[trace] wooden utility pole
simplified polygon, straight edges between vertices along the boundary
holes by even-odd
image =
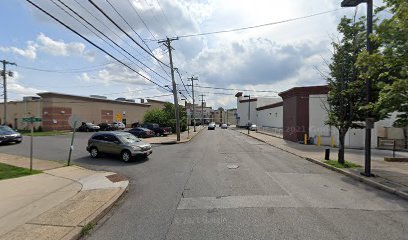
[[[3,86],[4,108],[4,115],[3,124],[6,125],[7,123],[7,76],[8,74],[11,78],[13,75],[13,74],[11,71],[7,72],[6,67],[8,65],[16,65],[15,63],[9,62],[5,60],[3,60],[1,61],[3,65],[3,69],[1,73],[1,74],[3,77]]]
[[[179,107],[177,93],[176,85],[174,77],[174,71],[172,57],[172,52],[171,52],[173,48],[171,46],[171,41],[176,40],[178,40],[178,38],[173,38],[171,39],[167,37],[167,38],[168,39],[159,41],[158,43],[162,43],[168,48],[170,63],[171,74],[172,80],[172,89],[174,100],[175,107],[176,127],[177,141],[180,141],[180,126],[179,111]]]
[[[203,110],[204,102],[203,97],[206,95],[200,94],[202,95],[198,95],[201,96],[201,125],[204,125],[204,114]]]

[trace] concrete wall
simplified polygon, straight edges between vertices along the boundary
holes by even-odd
[[[244,102],[239,102],[238,100],[237,105],[237,112],[239,117],[240,117],[239,121],[238,126],[242,127],[247,126],[248,122],[248,101]],[[249,122],[253,124],[257,124],[256,112],[257,105],[257,101],[252,101],[252,99],[251,98],[250,107],[250,118]]]
[[[24,101],[7,102],[7,123],[12,124],[13,128],[22,129],[27,128],[28,124],[22,122],[22,118],[27,117],[42,117],[42,104],[40,100],[36,100],[32,101],[28,101],[22,102]],[[2,125],[4,122],[3,115],[4,117],[4,104],[0,102],[0,117]],[[41,124],[39,123],[35,123],[34,126],[37,127]]]
[[[265,127],[282,129],[283,127],[283,106],[278,106],[280,107],[276,107],[257,111],[257,123],[259,127]]]

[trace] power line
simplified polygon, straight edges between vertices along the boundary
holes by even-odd
[[[112,23],[120,30],[129,38],[137,45],[148,54],[160,63],[168,67],[170,67],[155,56],[138,43],[136,40],[125,31],[110,17],[97,5],[91,0],[87,0],[99,11]]]
[[[153,38],[156,42],[157,41],[156,37],[154,35],[150,30],[146,23],[142,18],[138,11],[137,10],[131,2],[130,0],[128,0],[128,1],[131,6],[131,8],[136,14],[139,18],[142,23],[143,23],[147,30]]]
[[[50,17],[71,31],[76,34],[87,42],[106,54],[134,72],[138,75],[152,83],[166,90],[167,91],[164,87],[158,84],[142,74],[138,72],[131,67],[127,64],[120,60],[104,49],[97,45],[87,38],[72,28],[67,25],[57,18],[31,1],[32,0],[25,0],[29,3]]]
[[[111,7],[119,16],[131,29],[138,37],[144,44],[150,52],[152,55],[153,53],[153,52],[150,48],[137,32],[134,29],[129,23],[117,10],[109,1],[110,0],[106,0],[106,1]],[[159,65],[163,71],[167,74],[168,77],[171,77],[165,70],[161,64],[159,64]],[[168,81],[170,81],[169,79]]]
[[[203,86],[197,86],[195,87],[202,88],[211,89],[224,90],[228,90],[241,91],[256,92],[273,93],[280,93],[279,91],[269,90],[258,90],[244,89],[228,88],[217,87]]]
[[[165,19],[165,22],[169,25],[171,32],[172,30],[175,34],[176,32],[174,30],[174,29],[171,24],[171,23],[167,17],[167,16],[164,11],[159,2],[159,0],[156,0],[157,3],[161,11],[161,12]]]
[[[80,15],[74,10],[68,6],[63,2],[60,0],[56,0],[59,2],[82,20],[89,25],[103,36],[106,38],[116,46],[126,53],[131,57],[148,69],[157,75],[164,79],[168,81],[169,80],[165,78],[149,67],[138,59],[125,49],[118,44],[97,28],[95,26]],[[77,21],[83,26],[85,27],[114,49],[134,64],[140,68],[137,64],[127,57],[125,55],[115,48],[104,39],[99,36],[76,18],[64,9],[55,3],[54,0],[51,0],[54,4],[66,13]]]
[[[130,47],[136,51],[138,55],[139,56],[147,60],[148,60],[145,56],[140,53],[138,49],[137,49],[132,45],[128,43],[125,39],[120,36],[108,26],[101,20],[94,15],[96,14],[91,13],[88,9],[83,6],[78,0],[73,0],[83,9],[91,16],[101,24],[108,30],[112,33],[118,38],[120,39]]]
[[[178,68],[175,68],[175,70],[176,70],[181,81],[183,85],[185,90],[190,97],[191,99],[192,97],[186,87],[186,85],[185,85],[180,73],[179,72]]]
[[[227,30],[223,30],[210,32],[191,34],[178,36],[180,38],[184,38],[191,37],[208,35],[224,33],[239,31],[246,30],[263,27],[289,22],[313,17],[337,11],[342,10],[342,8],[338,8],[338,9],[331,10],[317,13],[300,17],[293,18],[280,21],[267,23],[263,24],[245,27],[231,29]]]
[[[110,62],[108,63],[103,64],[87,67],[82,68],[64,69],[50,69],[38,68],[27,66],[19,65],[16,67],[30,70],[45,72],[60,73],[65,73],[69,74],[74,73],[87,72],[98,71],[102,69],[104,69],[100,67],[108,65],[113,63],[114,62]]]

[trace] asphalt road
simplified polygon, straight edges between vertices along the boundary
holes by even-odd
[[[90,168],[117,172],[130,178],[130,189],[120,205],[113,210],[91,235],[89,239],[260,239],[408,239],[408,202],[382,191],[375,189],[241,134],[235,131],[218,129],[214,131],[204,130],[190,142],[185,144],[156,146],[153,153],[147,161],[137,161],[126,164],[114,158],[91,159],[84,149],[88,137],[87,133],[82,133],[78,136],[74,153],[74,163]],[[36,138],[37,158],[64,160],[67,155],[66,149],[69,144],[69,136]],[[26,142],[19,145],[1,146],[0,151],[23,155]]]

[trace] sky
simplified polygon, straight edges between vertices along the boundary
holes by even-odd
[[[243,93],[263,97],[276,97],[279,92],[298,86],[324,85],[325,81],[319,72],[327,69],[325,62],[329,61],[332,53],[331,42],[339,36],[336,28],[342,16],[353,16],[355,8],[340,8],[340,0],[295,0],[291,1],[247,0],[93,0],[94,4],[104,12],[121,28],[123,32],[87,0],[52,0],[48,1],[30,0],[83,36],[82,38],[24,0],[0,0],[2,30],[0,37],[0,60],[15,62],[17,66],[8,65],[7,70],[13,71],[14,76],[8,79],[8,100],[21,100],[23,96],[33,96],[41,92],[56,92],[83,96],[100,95],[113,99],[123,97],[130,99],[150,98],[165,101],[174,101],[170,91],[171,81],[169,54],[166,46],[159,42],[168,38],[179,38],[171,42],[173,63],[178,70],[175,75],[180,101],[185,98],[192,103],[189,77],[197,77],[195,89],[196,102],[203,97],[208,107],[236,108],[235,90],[215,89],[222,88],[248,90]],[[216,32],[259,25],[277,23],[261,27],[244,30],[204,35],[196,34]],[[359,15],[365,15],[365,3],[356,8]],[[373,1],[376,6],[382,5],[382,1]],[[296,18],[300,19],[284,22]]]

